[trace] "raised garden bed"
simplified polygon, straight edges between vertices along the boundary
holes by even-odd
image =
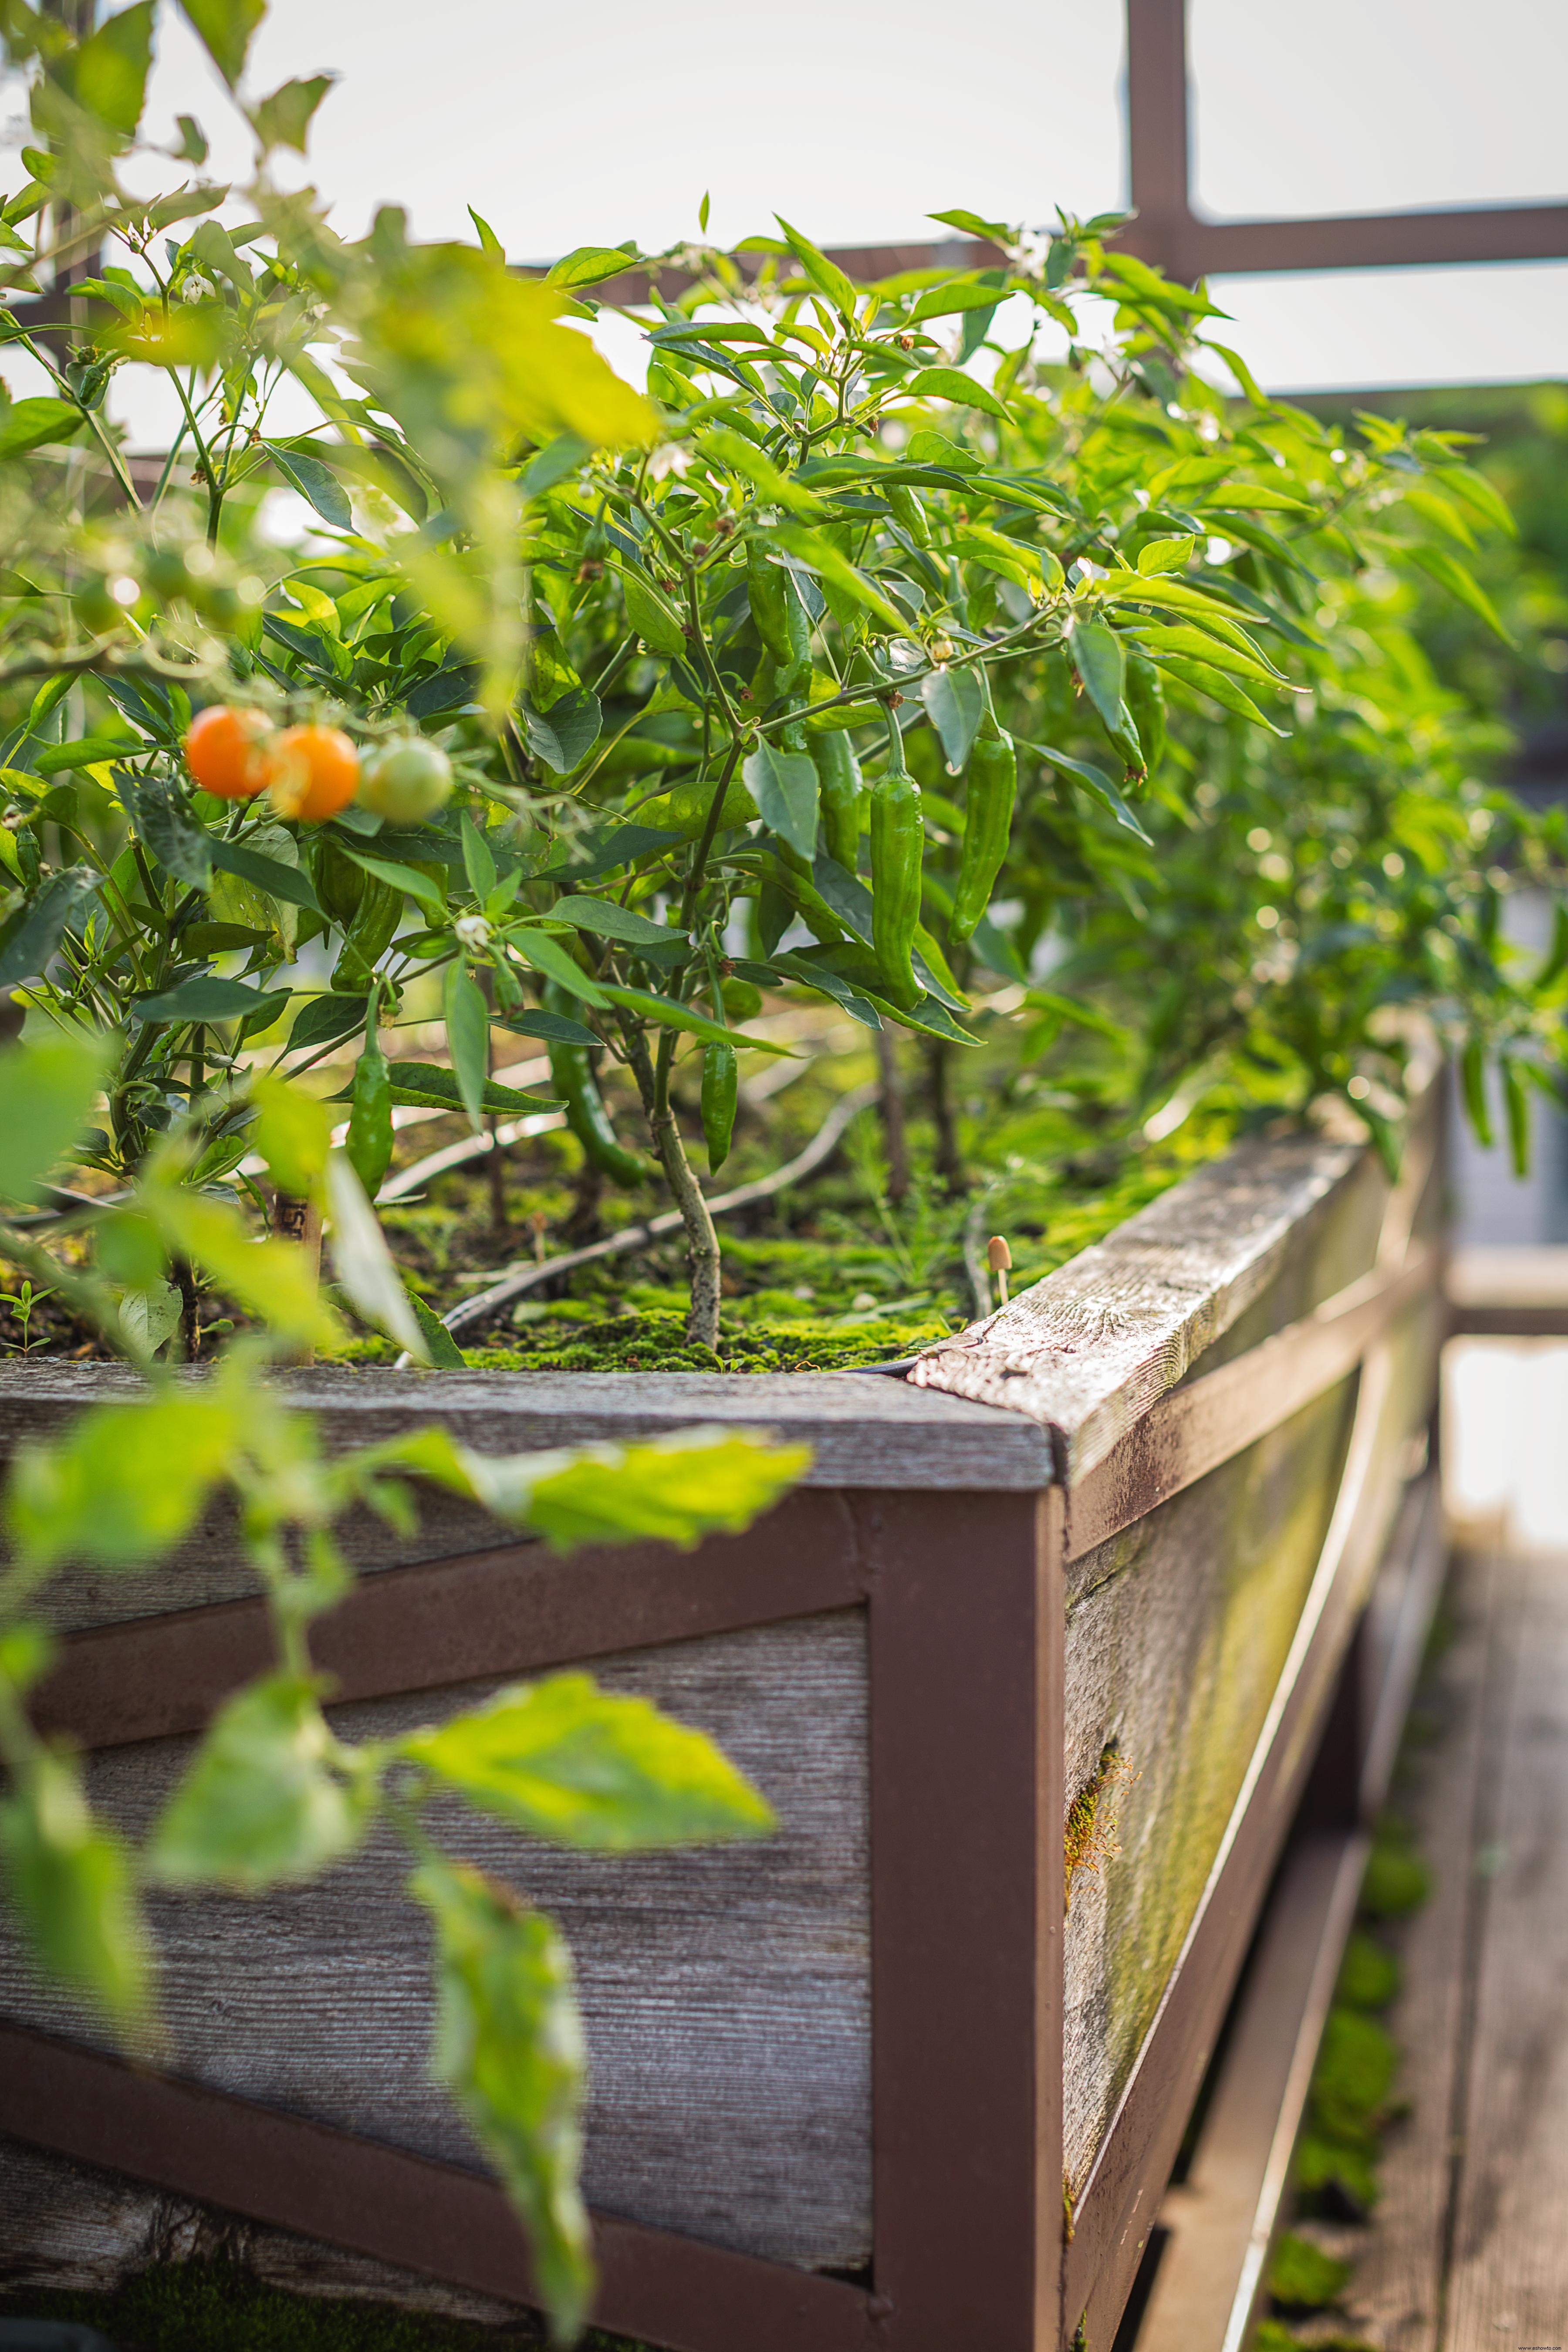
[[[729,1420],[810,1436],[816,1460],[805,1486],[752,1533],[679,1557],[653,1547],[558,1560],[443,1501],[411,1541],[351,1526],[363,1580],[316,1643],[353,1727],[407,1726],[454,1711],[503,1678],[573,1660],[710,1729],[775,1802],[783,1829],[764,1845],[624,1860],[547,1852],[491,1825],[465,1824],[462,1849],[550,1906],[574,1948],[594,2063],[585,2181],[598,2220],[599,2325],[689,2352],[820,2352],[876,2342],[915,2352],[1110,2341],[1402,1494],[1421,1461],[1441,1324],[1435,1097],[1393,1191],[1370,1150],[1301,1135],[1253,1139],[1194,1174],[1000,1312],[922,1354],[909,1375],[653,1373],[312,1371],[290,1384],[346,1442],[440,1415],[471,1443],[494,1449]],[[522,2238],[425,2066],[429,2027],[424,1937],[397,1895],[402,1865],[374,1845],[313,1890],[157,1906],[173,2042],[166,2075],[138,2074],[101,2053],[8,1952],[0,1967],[0,2263],[19,2277],[111,2280],[148,2261],[153,2215],[196,2207],[244,2217],[249,2258],[275,2280],[498,2315],[531,2299]],[[139,1822],[168,1785],[211,1706],[264,1658],[262,1612],[217,1525],[155,1577],[59,1580],[53,1597],[65,1647],[41,1712],[91,1749],[94,1798]],[[31,1364],[0,1372],[5,1428],[45,1429],[126,1377],[108,1367]]]

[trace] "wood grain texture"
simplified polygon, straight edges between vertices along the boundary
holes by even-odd
[[[1485,1695],[1493,1636],[1491,1601],[1496,1563],[1488,1554],[1460,1555],[1455,1562],[1446,1598],[1454,1636],[1419,1689],[1415,1704],[1419,1737],[1407,1747],[1394,1796],[1398,1811],[1409,1822],[1431,1873],[1432,1892],[1426,1906],[1394,1933],[1403,1987],[1385,2021],[1402,2053],[1397,2094],[1405,2112],[1385,2137],[1380,2171],[1382,2192],[1373,2226],[1346,2247],[1356,2264],[1346,2304],[1355,2330],[1384,2352],[1438,2352],[1447,2215],[1454,2167],[1453,2129],[1468,1997],[1469,1946],[1477,1882],[1474,1870],[1484,1751]]]
[[[1066,2167],[1075,2194],[1086,2179],[1175,1965],[1274,1696],[1334,1507],[1356,1397],[1350,1381],[1069,1570],[1066,1686],[1067,1785],[1069,1801],[1090,1781],[1108,1744],[1134,1780],[1101,1800],[1115,1806],[1119,1851],[1074,1875],[1066,1927]]]
[[[17,2294],[30,2289],[108,2294],[149,2268],[194,2261],[232,2262],[260,2281],[295,2294],[380,2304],[507,2329],[507,2346],[546,2342],[544,2326],[534,2314],[427,2278],[152,2189],[133,2180],[0,2137],[0,2292]]]
[[[1540,1552],[1506,1557],[1495,1569],[1493,1650],[1483,1742],[1472,1886],[1476,1916],[1473,2006],[1456,2131],[1462,2140],[1442,2342],[1446,2352],[1478,2352],[1481,2346],[1557,2346],[1568,2341],[1568,1978],[1563,1960],[1568,1947],[1568,1556]]]
[[[1289,1259],[1310,1246],[1310,1224],[1336,1198],[1366,1183],[1367,1155],[1357,1148],[1310,1134],[1250,1139],[1164,1194],[1111,1234],[971,1328],[924,1351],[909,1373],[910,1383],[1008,1408],[1049,1428],[1058,1473],[1069,1486],[1106,1456],[1120,1438],[1272,1284]]]
[[[593,2066],[584,2183],[600,2210],[804,2267],[856,2268],[870,2254],[869,1960],[865,1622],[847,1611],[599,1661],[595,1674],[606,1686],[644,1696],[711,1733],[776,1804],[783,1827],[767,1843],[638,1857],[594,1857],[548,1850],[456,1808],[437,1810],[441,1842],[521,1890],[557,1917],[574,1949]],[[407,1859],[387,1840],[341,1866],[318,1886],[255,1899],[161,1900],[153,1906],[177,2073],[428,2155],[480,2166],[465,2127],[426,2074],[431,2021],[426,1925],[401,1894]],[[94,1799],[135,1830],[149,1821],[191,1749],[184,1739],[111,1750],[90,1765]],[[334,1708],[347,1737],[379,1737],[458,1711],[494,1685]],[[21,2022],[92,2036],[38,1989],[9,1949],[0,1966],[0,2010]]]

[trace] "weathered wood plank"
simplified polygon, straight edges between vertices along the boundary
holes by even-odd
[[[1153,2018],[1194,1914],[1279,1683],[1334,1507],[1356,1396],[1351,1381],[1069,1569],[1066,1689],[1068,1803],[1093,1781],[1107,1748],[1115,1747],[1119,1769],[1136,1776],[1119,1791],[1110,1781],[1100,1802],[1116,1807],[1120,1851],[1073,1874],[1067,1923],[1066,2163],[1075,2194],[1083,2185]]]
[[[1431,1239],[1441,1218],[1442,1088],[1430,1083],[1414,1112],[1398,1183],[1391,1188],[1371,1150],[1300,1131],[1251,1139],[1176,1186],[1109,1236],[987,1318],[923,1351],[909,1373],[910,1382],[1005,1407],[1034,1419],[1050,1433],[1058,1475],[1070,1490],[1079,1485],[1198,1362],[1208,1375],[1372,1272],[1398,1273],[1412,1239]]]
[[[1176,1186],[1111,1234],[978,1324],[923,1352],[909,1373],[909,1383],[1006,1407],[1049,1428],[1059,1472],[1071,1486],[1108,1454],[1118,1440],[1261,1295],[1308,1240],[1308,1221],[1365,1178],[1366,1156],[1356,1147],[1295,1133],[1250,1140]]]
[[[703,1852],[609,1858],[555,1852],[451,1807],[438,1825],[450,1848],[521,1888],[559,1919],[574,1951],[594,2073],[584,2181],[600,2210],[807,2268],[856,2268],[870,2255],[869,1923],[865,1621],[847,1611],[606,1659],[595,1670],[605,1685],[644,1696],[710,1732],[773,1801],[782,1821],[773,1841]],[[426,2074],[431,2021],[426,1923],[401,1894],[407,1856],[386,1839],[310,1887],[255,1899],[159,1900],[153,1906],[177,2073],[426,2154],[479,2167],[468,2133]],[[185,1740],[110,1750],[89,1766],[95,1800],[135,1830],[148,1822],[190,1750]],[[495,1686],[484,1684],[332,1710],[349,1736],[379,1737],[457,1711]],[[21,2022],[92,2036],[0,1946],[0,2011]],[[0,2219],[0,2264],[16,2252]]]
[[[742,1377],[704,1373],[409,1372],[323,1366],[282,1376],[289,1401],[326,1415],[334,1444],[373,1444],[438,1418],[461,1441],[489,1453],[661,1435],[699,1423],[762,1427],[816,1449],[808,1484],[873,1488],[1035,1488],[1049,1481],[1049,1456],[1037,1433],[1006,1414],[874,1374],[826,1372]],[[24,1435],[57,1431],[83,1403],[137,1391],[134,1376],[118,1366],[13,1361],[0,1366],[0,1454]]]
[[[1454,2352],[1491,2345],[1552,2346],[1568,2339],[1568,2265],[1563,2224],[1568,2210],[1568,1558],[1560,1552],[1506,1557],[1496,1567],[1500,1654],[1492,1674],[1501,1751],[1484,1758],[1475,1867],[1483,1883],[1476,1897],[1480,1927],[1471,2038],[1457,2126],[1463,2137],[1443,2341]]]
[[[1411,1748],[1395,1793],[1399,1811],[1410,1823],[1433,1875],[1430,1901],[1394,1937],[1404,1981],[1386,2021],[1402,2053],[1398,2095],[1407,2111],[1384,2142],[1380,2198],[1371,2231],[1357,2233],[1347,2306],[1354,2330],[1394,2352],[1438,2352],[1445,2241],[1454,2157],[1453,2123],[1467,2000],[1478,1801],[1482,1770],[1485,1685],[1492,1638],[1491,1601],[1494,1564],[1490,1555],[1462,1555],[1455,1562],[1447,1601],[1456,1625],[1453,1639],[1418,1693],[1421,1742]]]

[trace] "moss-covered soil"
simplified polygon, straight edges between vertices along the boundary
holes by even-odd
[[[723,1256],[722,1331],[717,1354],[686,1340],[686,1252],[679,1234],[549,1280],[461,1334],[467,1360],[491,1369],[773,1371],[845,1369],[900,1359],[973,1319],[979,1308],[964,1260],[965,1223],[1008,1238],[1016,1291],[1096,1241],[1232,1139],[1239,1113],[1220,1104],[1192,1116],[1165,1141],[1152,1144],[1073,1100],[1040,1097],[999,1048],[972,1055],[973,1091],[954,1104],[945,1149],[929,1100],[926,1065],[905,1052],[906,1181],[900,1185],[876,1104],[859,1112],[833,1158],[806,1180],[719,1221]],[[439,1314],[485,1288],[502,1270],[557,1255],[643,1222],[670,1206],[658,1180],[629,1192],[593,1181],[575,1138],[559,1128],[510,1143],[498,1171],[483,1159],[441,1171],[381,1213],[390,1244],[409,1286]],[[876,1074],[868,1039],[839,1029],[823,1051],[812,1038],[786,1085],[742,1100],[731,1156],[716,1177],[706,1174],[694,1102],[679,1102],[695,1164],[710,1196],[770,1175],[808,1145],[842,1096]],[[0,1296],[0,1353],[90,1357],[107,1352],[54,1297],[26,1311]],[[466,1138],[463,1119],[440,1116],[404,1126],[396,1137],[394,1175]],[[203,1326],[215,1340],[238,1315],[215,1293],[203,1299]],[[391,1362],[388,1344],[366,1334],[350,1345],[349,1362]],[[636,1108],[616,1100],[616,1120],[629,1140],[640,1132]],[[417,1029],[393,1054],[441,1054]],[[548,1076],[507,1070],[509,1081],[548,1087]],[[0,1265],[0,1294],[20,1295],[20,1284]],[[329,1094],[342,1075],[324,1064],[317,1082]]]
[[[266,2284],[232,2261],[195,2261],[152,2268],[111,2294],[36,2290],[0,2295],[0,2317],[76,2322],[97,2329],[121,2352],[536,2352],[548,2339],[531,2317],[500,2329],[412,2313],[378,2304],[293,2295]],[[579,2352],[649,2352],[647,2347],[595,2331],[584,2338]]]

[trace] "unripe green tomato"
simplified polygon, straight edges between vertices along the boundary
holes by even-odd
[[[148,587],[158,598],[168,599],[188,594],[191,584],[183,552],[175,549],[163,549],[152,551],[144,560],[143,575]]]
[[[760,992],[752,983],[732,976],[722,981],[721,996],[726,1013],[732,1020],[742,1024],[752,1019],[761,1012],[763,1000]]]
[[[357,798],[362,805],[395,824],[413,824],[433,814],[448,797],[454,784],[450,762],[443,749],[425,738],[412,737],[390,743],[369,757],[363,766]]]
[[[90,635],[104,635],[123,619],[122,608],[110,594],[107,581],[100,575],[83,582],[71,597],[72,611],[79,625]]]

